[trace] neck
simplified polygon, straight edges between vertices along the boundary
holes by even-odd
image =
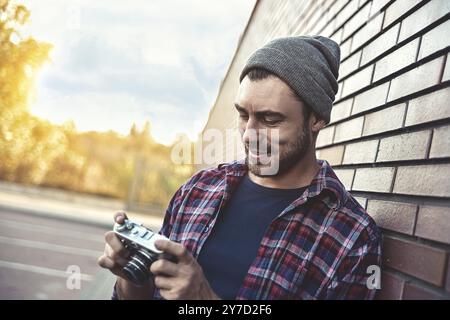
[[[320,168],[320,167],[317,163],[315,152],[309,152],[305,157],[289,170],[285,172],[281,175],[263,177],[255,175],[249,171],[249,176],[250,180],[257,184],[267,187],[274,188],[283,189],[287,189],[300,188],[306,186],[308,186],[316,175]]]

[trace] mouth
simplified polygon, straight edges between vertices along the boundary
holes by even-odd
[[[268,163],[270,159],[270,153],[266,152],[261,153],[256,150],[252,150],[248,149],[247,154],[252,163]]]

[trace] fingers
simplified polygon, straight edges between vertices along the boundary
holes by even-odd
[[[126,213],[123,211],[119,211],[114,214],[114,222],[121,224],[123,224],[125,219],[128,219]]]
[[[174,256],[177,257],[179,262],[189,262],[192,258],[189,253],[187,249],[182,245],[178,243],[168,240],[157,240],[155,243],[156,248]]]
[[[105,255],[101,255],[103,256],[99,257],[98,262],[99,266],[103,268],[108,269],[114,274],[118,276],[122,276],[122,266],[120,266],[114,261],[110,258]]]
[[[116,263],[110,258],[104,254],[98,258],[98,264],[103,268],[109,269],[113,269],[116,265]]]
[[[166,290],[170,290],[173,286],[172,282],[173,282],[170,278],[162,276],[156,276],[154,279],[154,283],[157,288],[159,289]]]
[[[177,275],[178,271],[177,265],[169,261],[164,259],[161,259],[156,261],[151,265],[150,270],[154,275],[158,275],[171,276],[173,277]]]
[[[122,256],[118,253],[113,250],[109,245],[106,245],[105,248],[105,255],[113,261],[118,265],[124,267],[128,262],[128,258]]]
[[[124,258],[128,258],[129,257],[129,253],[128,251],[118,237],[113,231],[109,231],[105,233],[105,239],[106,243],[110,246],[112,250],[114,255],[116,255],[120,256]]]
[[[129,251],[125,247],[118,237],[113,231],[108,231],[110,232],[105,233],[105,243],[106,241],[105,249],[103,255],[98,258],[98,264],[103,268],[109,269],[114,275],[122,276],[122,270],[124,266],[128,263],[128,259],[130,255]],[[121,211],[114,214],[114,221],[118,223],[122,224],[127,217],[125,212]]]
[[[114,233],[115,232],[110,231],[110,232],[105,233],[105,239],[106,243],[104,253],[98,260],[98,264],[102,267],[108,269],[113,273],[120,276],[122,272],[122,269],[128,262],[129,253],[122,243]]]

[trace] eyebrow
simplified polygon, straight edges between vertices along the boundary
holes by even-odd
[[[264,116],[268,116],[267,115],[273,116],[277,116],[283,118],[287,117],[283,114],[279,112],[274,111],[269,109],[266,110],[261,110],[254,113],[258,116],[266,115]],[[234,103],[235,108],[240,112],[244,112],[247,113],[247,110],[238,104],[236,103]]]

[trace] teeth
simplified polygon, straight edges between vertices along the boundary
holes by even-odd
[[[252,157],[257,158],[269,158],[270,156],[270,154],[266,153],[254,153],[251,151],[249,151],[249,155]]]

